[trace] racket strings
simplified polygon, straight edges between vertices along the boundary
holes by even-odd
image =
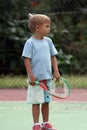
[[[67,87],[67,84],[61,80],[59,82],[53,81],[51,82],[51,86],[50,90],[51,94],[56,95],[54,96],[59,96],[61,98],[67,97],[69,93],[69,91]]]

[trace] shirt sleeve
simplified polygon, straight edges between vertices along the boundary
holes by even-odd
[[[32,58],[32,51],[33,47],[32,49],[32,43],[28,41],[27,41],[24,46],[22,54],[22,57]]]
[[[51,56],[56,55],[58,55],[58,52],[53,43],[51,39],[50,38],[48,39],[49,41],[50,52]]]

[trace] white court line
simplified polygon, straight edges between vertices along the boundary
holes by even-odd
[[[0,105],[0,110],[11,110],[9,109],[14,110],[28,110],[30,108],[28,107],[18,107],[14,106],[16,107],[10,106],[2,107],[4,106],[1,107]]]
[[[60,108],[52,108],[55,110],[87,110],[87,107],[62,107]]]
[[[0,101],[0,103],[4,103],[2,104],[0,104],[0,110],[27,110],[31,109],[31,105],[29,103],[29,105],[24,101],[11,101],[13,102],[8,101],[2,102],[4,101]],[[71,102],[73,101],[65,102],[55,101],[51,103],[59,103],[63,104],[61,103],[68,104],[66,103],[70,104],[68,103],[72,104],[70,103],[75,104],[77,104],[77,102],[80,106],[74,106],[76,107],[70,106],[66,107],[68,106],[53,107],[53,106],[49,108],[52,110],[87,110],[87,107],[86,103],[87,105],[87,102],[78,102],[80,101],[76,102]],[[16,107],[16,103],[21,103],[25,105],[28,105],[26,106],[17,106]],[[8,103],[11,103],[11,105],[14,104],[15,106],[11,106],[10,107]],[[3,104],[6,104],[8,106],[3,106]],[[86,105],[86,106],[84,106],[82,105]],[[80,105],[80,104],[81,104],[81,105]]]
[[[85,107],[50,107],[51,110],[68,110],[66,111],[71,110],[87,110],[87,107],[83,106]],[[25,107],[11,106],[0,106],[0,110],[28,110],[32,108],[30,107]]]
[[[87,110],[87,107],[62,107],[58,108],[56,107],[52,108],[52,107],[49,109],[54,110]],[[0,107],[0,110],[29,110],[29,107],[15,107],[17,106],[13,107],[11,106],[3,107],[4,106]]]

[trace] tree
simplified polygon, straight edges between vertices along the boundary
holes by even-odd
[[[59,59],[61,69],[64,70],[64,73],[68,72],[71,73],[73,69],[73,73],[85,73],[87,72],[86,68],[86,60],[84,60],[83,61],[82,55],[84,55],[85,59],[86,59],[87,54],[86,50],[87,46],[86,45],[87,37],[86,33],[87,27],[87,13],[85,8],[87,7],[87,0],[37,0],[0,0],[0,42],[1,40],[0,47],[0,74],[10,74],[8,73],[18,74],[22,73],[23,75],[25,72],[23,62],[21,59],[21,55],[24,44],[27,39],[31,34],[31,33],[27,26],[28,13],[44,13],[51,17],[52,23],[52,29],[50,35],[50,36],[53,40],[55,44],[55,45],[60,52],[61,48],[63,52],[62,59],[60,54]],[[82,66],[84,63],[84,68],[82,72],[81,70]],[[32,6],[32,2],[34,2],[33,4]],[[61,64],[61,60],[63,61]],[[63,69],[66,68],[66,70]],[[83,51],[80,50],[82,49]],[[81,52],[82,54],[79,53]]]

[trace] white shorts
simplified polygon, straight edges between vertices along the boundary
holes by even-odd
[[[27,103],[32,104],[39,104],[47,102],[51,102],[52,100],[51,99],[51,95],[49,95],[49,93],[45,91],[38,85],[33,86],[29,84],[28,85],[27,98]],[[47,86],[51,87],[50,86],[50,80],[47,80]]]

